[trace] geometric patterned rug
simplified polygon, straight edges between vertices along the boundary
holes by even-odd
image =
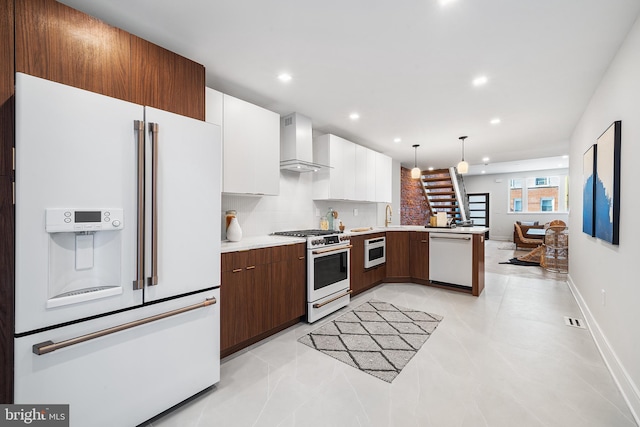
[[[375,300],[372,300],[359,306],[302,337],[298,341],[378,378],[391,383],[427,340],[444,317],[414,310]]]

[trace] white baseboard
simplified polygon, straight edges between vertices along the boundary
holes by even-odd
[[[573,281],[571,276],[568,274],[568,282],[570,289],[580,308],[588,328],[604,361],[629,408],[635,420],[636,424],[640,425],[640,390],[633,380],[629,375],[606,338],[577,287]]]

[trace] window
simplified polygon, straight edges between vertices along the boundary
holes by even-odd
[[[544,186],[549,185],[549,178],[547,177],[543,178],[535,178],[535,186]]]
[[[554,211],[554,199],[552,198],[541,198],[540,201],[540,205],[541,211],[546,212],[550,212]]]
[[[510,178],[508,182],[509,200],[509,205],[508,210],[513,213],[542,212],[566,212],[568,207],[567,193],[568,191],[568,183],[566,174],[561,176],[534,176],[523,178]]]
[[[522,199],[518,198],[517,198],[513,200],[513,211],[516,212],[522,212]]]

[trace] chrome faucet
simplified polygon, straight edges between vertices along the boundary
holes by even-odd
[[[385,227],[388,227],[391,223],[392,209],[390,205],[388,204],[385,209]]]

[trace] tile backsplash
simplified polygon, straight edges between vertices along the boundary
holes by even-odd
[[[309,173],[298,173],[282,171],[280,175],[280,194],[276,196],[257,196],[222,194],[222,218],[221,222],[222,240],[226,239],[225,220],[225,211],[230,210],[236,210],[238,220],[243,232],[243,237],[250,237],[267,235],[275,231],[319,228],[320,216],[325,215],[330,207],[337,211],[347,230],[353,228],[378,225],[379,210],[376,203],[363,203],[340,201],[312,201],[312,194],[313,175]],[[356,209],[357,215],[353,214]]]

